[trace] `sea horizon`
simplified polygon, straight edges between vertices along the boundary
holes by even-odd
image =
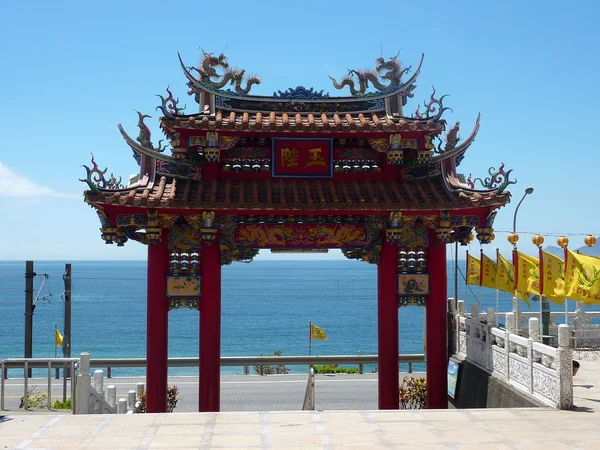
[[[272,355],[276,350],[287,356],[308,354],[308,328],[311,321],[327,333],[328,341],[312,341],[312,355],[328,355],[377,354],[377,266],[354,260],[318,260],[258,260],[248,264],[235,263],[222,268],[222,306],[221,355],[226,356],[245,356]],[[89,352],[92,358],[146,357],[146,297],[147,273],[145,260],[71,260],[72,266],[72,354],[75,358],[82,352]],[[34,298],[40,295],[34,314],[33,337],[33,357],[54,357],[54,325],[63,333],[64,303],[62,299],[64,262],[60,260],[34,261]],[[0,359],[24,356],[24,311],[25,263],[21,261],[0,261],[0,306],[4,312],[1,320]],[[199,314],[198,310],[180,309],[169,312],[169,357],[197,357],[199,345]],[[423,353],[424,308],[416,306],[399,308],[399,349],[402,354]],[[500,311],[511,310],[512,299],[509,293],[500,293],[497,300],[495,290],[467,286],[459,280],[458,297],[465,300],[467,311],[472,303],[478,303],[481,311],[498,304]],[[453,297],[454,261],[448,261],[448,296]],[[143,369],[113,369],[113,376],[143,375]],[[197,375],[197,368],[172,368],[169,375]],[[222,367],[222,374],[242,374],[243,368]],[[292,373],[304,372],[303,368],[292,366]],[[50,276],[40,291],[41,283],[46,273]],[[539,304],[532,302],[532,311],[539,311]],[[464,260],[459,262],[459,268],[464,274]],[[552,310],[561,312],[561,307],[552,304]],[[414,370],[423,371],[425,367],[415,366]],[[376,366],[364,368],[370,372]],[[63,355],[59,346],[58,356]]]

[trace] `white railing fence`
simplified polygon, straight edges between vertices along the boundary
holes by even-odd
[[[573,351],[571,347],[571,327],[565,324],[557,326],[558,348],[542,344],[539,323],[536,317],[529,318],[528,337],[518,335],[514,313],[505,313],[506,329],[496,328],[496,313],[493,308],[488,309],[487,314],[481,316],[476,305],[472,305],[470,317],[464,313],[464,301],[457,301],[453,339],[453,347],[456,354],[495,377],[549,406],[561,409],[570,409],[573,405],[573,384],[572,367]]]
[[[145,387],[143,382],[137,383],[136,390],[129,390],[126,399],[122,398],[117,401],[117,394],[115,385],[110,385],[104,391],[104,374],[103,370],[95,370],[92,378],[90,375],[90,354],[86,352],[80,354],[79,372],[76,377],[75,389],[74,414],[128,414],[137,413],[139,407],[140,395],[144,393]]]

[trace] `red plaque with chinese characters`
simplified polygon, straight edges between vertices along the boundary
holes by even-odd
[[[273,177],[302,177],[331,178],[333,174],[333,148],[332,139],[298,139],[276,138],[273,141]]]

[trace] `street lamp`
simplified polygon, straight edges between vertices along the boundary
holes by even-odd
[[[513,220],[513,231],[507,235],[507,240],[513,245],[513,264],[516,270],[517,264],[517,249],[516,244],[519,239],[519,237],[516,231],[516,224],[517,214],[520,206],[524,200],[526,196],[530,194],[534,191],[533,187],[527,187],[523,196],[517,205],[514,213]],[[517,325],[517,333],[520,334],[521,324],[521,320],[519,300],[517,293],[515,291],[513,299],[513,311],[515,315],[515,321]]]
[[[527,195],[532,194],[534,190],[533,187],[529,187],[525,189],[525,192],[523,196],[517,205],[517,206],[514,213],[513,220],[513,233],[516,233],[516,223],[517,215],[519,208],[521,204],[524,200]]]

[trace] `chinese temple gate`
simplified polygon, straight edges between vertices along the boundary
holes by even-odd
[[[118,126],[141,170],[125,187],[113,175],[107,180],[95,162],[87,171],[85,201],[96,209],[100,219],[102,239],[108,244],[124,245],[129,239],[148,245],[147,340],[147,412],[166,412],[168,311],[183,307],[200,309],[199,411],[219,411],[220,396],[221,266],[237,261],[250,262],[260,249],[340,249],[346,257],[377,265],[378,307],[378,408],[395,409],[399,408],[398,337],[398,307],[415,304],[426,307],[426,339],[428,407],[447,407],[446,243],[468,243],[475,235],[482,244],[492,241],[495,211],[509,201],[508,178],[502,167],[484,182],[484,190],[477,190],[456,171],[479,128],[479,117],[467,139],[458,140],[459,123],[447,129],[442,98],[434,95],[411,115],[404,113],[408,99],[412,97],[423,59],[412,72],[396,59],[378,58],[373,71],[353,71],[339,82],[332,78],[335,89],[349,88],[351,95],[337,97],[300,86],[266,96],[248,95],[253,84],[261,83],[257,77],[246,78],[243,70],[230,69],[225,56],[205,53],[199,67],[187,67],[180,58],[181,67],[199,111],[186,115],[169,89],[157,109],[161,110],[160,126],[169,144],[154,146],[143,114],[139,113],[139,135],[136,140]]]

